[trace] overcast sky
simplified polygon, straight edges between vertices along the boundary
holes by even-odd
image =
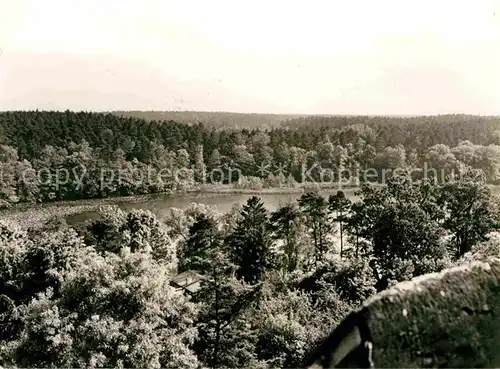
[[[251,112],[340,114],[418,114],[457,113],[500,114],[500,0],[494,0],[305,0],[301,1],[255,0],[178,0],[116,0],[0,0],[0,109],[141,110],[217,110]]]

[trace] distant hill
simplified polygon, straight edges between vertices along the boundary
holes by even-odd
[[[382,116],[372,115],[339,115],[317,114],[275,114],[253,113],[242,113],[219,111],[212,112],[206,111],[146,111],[133,110],[129,111],[113,111],[107,112],[120,117],[142,119],[149,121],[172,121],[189,125],[201,123],[210,128],[229,129],[256,129],[289,128],[295,129],[300,127],[331,128],[340,128],[354,124],[383,125],[404,126],[408,124],[428,124],[445,126],[450,123],[467,122],[493,122],[500,123],[500,117],[458,114],[419,116],[386,115]]]
[[[252,129],[257,128],[262,129],[278,127],[285,121],[305,117],[308,115],[265,114],[249,113],[219,112],[187,111],[112,111],[111,113],[123,117],[130,117],[144,119],[150,121],[173,121],[186,124],[195,124],[200,122],[209,127],[232,129]]]

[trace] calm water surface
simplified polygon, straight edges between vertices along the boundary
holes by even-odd
[[[229,211],[235,203],[243,204],[253,195],[260,197],[268,210],[273,211],[282,205],[298,199],[303,193],[262,194],[256,193],[243,194],[218,194],[202,193],[171,196],[163,195],[154,195],[137,198],[132,201],[128,199],[118,199],[111,201],[123,210],[141,209],[150,210],[160,219],[166,218],[172,208],[184,209],[192,203],[199,203],[213,207],[219,212],[223,213]],[[66,218],[68,223],[73,225],[91,219],[95,219],[98,215],[98,208],[108,203],[110,199],[103,200],[79,201],[62,204],[41,205],[25,209],[16,209],[9,216],[14,216],[15,222],[41,223],[50,216],[62,216]],[[343,189],[347,197],[353,201],[359,199],[354,195],[356,188]],[[492,186],[492,191],[496,196],[500,195],[500,186]],[[336,190],[322,192],[325,197]],[[3,213],[0,218],[4,217]]]
[[[234,204],[244,204],[253,194],[197,194],[195,195],[186,195],[169,197],[167,196],[156,196],[146,197],[137,202],[133,202],[123,201],[116,204],[121,209],[127,211],[133,209],[140,209],[149,210],[161,219],[167,216],[172,208],[186,209],[192,203],[199,203],[214,207],[217,211],[222,213],[230,211]],[[260,197],[268,210],[273,211],[283,205],[297,200],[302,194],[301,193],[291,194],[261,194],[255,193],[256,196]],[[70,224],[73,224],[97,217],[97,211],[86,211],[81,213],[69,216],[67,219]],[[356,200],[354,193],[357,189],[348,189],[344,191],[347,197],[352,200]],[[326,196],[335,191],[326,192],[322,193]]]

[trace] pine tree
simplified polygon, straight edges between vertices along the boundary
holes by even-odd
[[[217,228],[217,223],[211,218],[204,214],[199,214],[196,218],[193,224],[189,229],[189,234],[186,240],[181,246],[178,255],[180,272],[187,270],[195,270],[205,275],[211,275],[215,253],[219,251],[222,247],[222,237]]]
[[[254,284],[258,282],[262,279],[267,268],[271,267],[271,237],[268,222],[268,217],[267,212],[261,199],[253,195],[243,207],[241,214],[241,218],[238,222],[234,231],[228,236],[228,244],[230,248],[233,261],[237,267],[236,274],[238,278],[248,283]]]
[[[260,290],[260,286],[246,286],[234,278],[234,266],[231,262],[223,243],[223,239],[215,220],[201,213],[196,219],[194,223],[190,228],[188,237],[181,257],[182,269],[194,269],[198,271],[205,277],[201,291],[197,292],[194,298],[201,308],[198,325],[199,335],[195,348],[200,358],[211,367],[227,366],[228,356],[232,355],[232,350],[239,340],[231,335],[229,328],[246,309],[255,301]]]
[[[296,206],[290,204],[282,207],[272,213],[270,220],[272,229],[274,233],[274,237],[278,240],[283,240],[284,244],[284,252],[285,258],[284,269],[288,272],[293,272],[298,266],[299,253],[298,246],[298,233],[299,227],[298,222],[300,214]]]
[[[315,263],[321,260],[328,249],[328,241],[327,236],[331,230],[331,226],[328,222],[328,204],[325,198],[314,192],[310,192],[301,196],[299,200],[299,205],[302,212],[306,217],[307,223],[311,231],[315,249]]]
[[[343,253],[343,239],[344,227],[347,220],[347,212],[349,211],[351,203],[349,199],[347,199],[343,191],[339,191],[334,195],[330,195],[329,200],[329,210],[336,213],[334,220],[339,223],[340,239],[340,256],[342,259]]]

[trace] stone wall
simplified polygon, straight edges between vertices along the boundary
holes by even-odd
[[[477,262],[461,267],[446,270],[442,273],[430,274],[397,285],[370,298],[357,310],[351,313],[332,333],[324,343],[306,363],[306,367],[325,368],[332,367],[354,367],[407,368],[428,367],[467,368],[476,367],[500,367],[500,259],[492,259],[487,262]]]

